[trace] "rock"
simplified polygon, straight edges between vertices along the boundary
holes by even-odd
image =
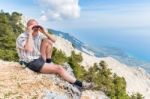
[[[55,92],[50,92],[52,91],[45,90],[45,94],[47,94],[42,98],[45,99],[70,99],[65,95],[61,95]]]
[[[56,75],[47,75],[49,79],[52,79],[55,83],[57,85],[62,88],[66,90],[66,96],[68,96],[68,98],[71,97],[71,99],[80,99],[81,95],[81,93],[79,89],[75,86],[74,86],[66,81],[65,81],[61,78]],[[63,65],[64,67],[70,75],[74,76],[73,71],[69,64],[66,63]]]
[[[86,90],[88,91],[84,91],[82,94],[81,98],[79,99],[111,99],[107,97],[103,92],[99,91]]]

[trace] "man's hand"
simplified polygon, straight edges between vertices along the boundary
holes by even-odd
[[[40,32],[44,34],[48,33],[48,31],[41,26],[39,29]]]
[[[55,39],[51,34],[48,33],[48,30],[47,30],[42,27],[40,27],[39,30],[40,32],[46,35],[48,39],[52,41],[54,43],[56,41],[56,37]]]
[[[29,25],[31,26],[27,27],[27,32],[32,35],[34,31],[33,29],[32,29],[34,25]]]

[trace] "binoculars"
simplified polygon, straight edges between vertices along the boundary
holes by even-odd
[[[33,26],[32,29],[32,30],[36,30],[44,28],[39,25],[35,25],[37,26]]]

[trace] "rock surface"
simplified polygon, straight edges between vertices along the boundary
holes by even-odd
[[[22,67],[22,66],[15,62],[8,62],[0,60],[0,99],[81,99],[89,99],[84,97],[91,97],[91,93],[92,95],[92,97],[98,97],[98,98],[99,99],[107,99],[104,93],[102,92],[99,93],[95,91],[92,91],[88,90],[84,92],[82,92],[76,87],[67,82],[62,79],[57,75],[51,74],[43,74],[32,72],[30,69]],[[71,74],[73,75],[72,70],[68,64],[64,64],[64,68]],[[97,98],[92,98],[93,99],[97,99]]]

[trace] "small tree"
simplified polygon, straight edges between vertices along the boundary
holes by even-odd
[[[72,68],[75,75],[77,79],[79,79],[83,80],[84,79],[84,75],[86,72],[86,70],[80,65],[80,61],[81,63],[83,59],[81,53],[77,54],[73,51],[72,52],[72,53],[70,57],[68,57],[68,62]]]
[[[138,93],[131,95],[130,99],[144,99],[143,95],[139,93]]]
[[[58,50],[55,48],[53,48],[52,59],[52,60],[54,63],[62,65],[64,63],[68,61],[67,57],[64,52],[60,51],[62,50]]]

